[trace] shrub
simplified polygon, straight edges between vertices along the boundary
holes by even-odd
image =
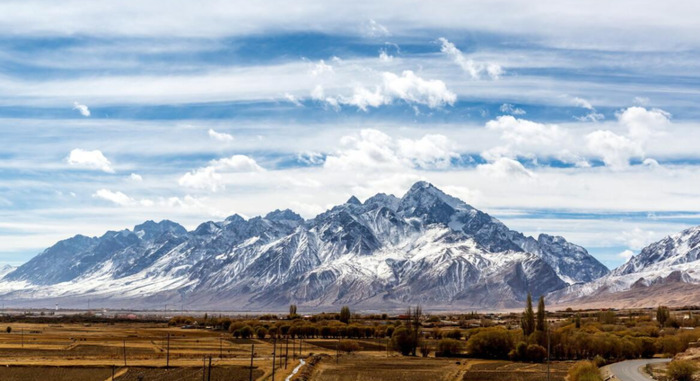
[[[338,344],[338,350],[343,352],[350,353],[357,351],[361,349],[359,344],[356,341],[352,340],[340,340]]]
[[[470,337],[467,343],[467,349],[472,356],[485,358],[502,359],[507,359],[509,352],[514,348],[509,333],[505,330],[501,328],[486,328]]]
[[[264,327],[258,327],[256,331],[256,334],[259,339],[263,339],[267,336],[268,332]]]
[[[516,346],[509,354],[509,358],[514,361],[522,361],[526,359],[527,357],[527,348],[528,346],[526,342],[520,341]]]
[[[239,330],[241,338],[246,339],[250,338],[252,336],[253,332],[252,328],[249,326],[244,326]]]
[[[462,342],[454,339],[445,338],[440,340],[437,347],[436,356],[441,357],[451,357],[460,354],[463,348]]]
[[[571,368],[568,373],[568,381],[603,381],[599,370],[594,363],[587,361],[577,363]]]
[[[667,374],[672,380],[677,381],[691,381],[693,378],[693,376],[697,370],[696,366],[692,362],[685,360],[677,360],[670,363],[667,369]]]
[[[12,328],[11,326],[7,326],[6,331],[9,335],[10,332],[11,334]]]
[[[462,337],[461,331],[459,329],[456,329],[443,333],[442,337],[444,338],[448,338],[458,340],[460,340]]]
[[[420,344],[420,352],[423,357],[428,357],[431,351],[431,348],[429,344],[426,340],[422,340]]]
[[[408,330],[404,327],[400,327],[395,329],[392,336],[392,345],[395,350],[406,356],[412,353],[413,349],[417,346],[414,345],[415,339]]]
[[[547,356],[547,352],[545,348],[536,344],[532,344],[527,346],[526,352],[527,360],[534,362],[543,362]]]

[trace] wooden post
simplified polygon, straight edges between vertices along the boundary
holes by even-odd
[[[339,349],[340,337],[336,343],[336,364],[340,363],[339,362]]]
[[[254,351],[254,344],[252,344],[251,347],[251,355],[250,368],[249,377],[249,381],[253,381],[253,369]]]
[[[22,349],[24,345],[24,337],[23,328],[21,328],[21,345]]]
[[[203,357],[203,369],[202,367],[203,376],[202,381],[206,381],[206,357]]]
[[[127,364],[126,347],[126,340],[124,340],[123,343],[123,349],[124,365],[126,368]]]
[[[169,357],[170,345],[169,347],[170,339],[170,335],[168,332],[167,337],[167,341],[166,358],[166,369],[169,369]]]
[[[220,357],[219,357],[220,359],[223,358],[223,348],[222,341],[223,343],[223,338],[220,334]]]
[[[114,381],[115,373],[115,366],[113,363],[112,368],[112,376],[110,381]]]

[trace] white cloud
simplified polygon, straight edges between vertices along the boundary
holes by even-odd
[[[303,107],[303,105],[297,97],[292,94],[288,93],[285,93],[284,96],[286,100],[298,107]]]
[[[226,181],[225,176],[235,173],[247,173],[260,172],[265,169],[259,166],[255,160],[245,155],[234,155],[229,158],[224,158],[211,161],[208,166],[197,169],[187,173],[181,177],[178,182],[181,186],[199,189],[209,189],[215,192],[221,189],[225,188]]]
[[[77,148],[71,151],[67,159],[68,164],[74,166],[82,168],[101,170],[108,173],[114,173],[114,171],[109,160],[105,157],[101,151],[95,150],[90,151]]]
[[[640,250],[648,245],[658,239],[657,235],[654,231],[646,230],[636,227],[631,230],[627,230],[622,232],[621,237],[622,241],[632,250]]]
[[[452,43],[445,38],[441,37],[437,40],[441,42],[441,52],[446,54],[466,72],[469,74],[472,79],[480,79],[484,76],[488,77],[491,79],[499,79],[504,72],[500,65],[493,63],[480,63],[468,58]]]
[[[618,254],[618,256],[622,258],[626,261],[633,257],[635,253],[631,250],[627,249],[629,250],[624,250],[624,251]]]
[[[505,113],[515,115],[525,115],[526,111],[520,108],[516,107],[511,104],[506,103],[501,105],[499,109],[503,113]]]
[[[586,115],[573,117],[577,120],[584,122],[588,121],[591,122],[597,122],[606,118],[602,113],[598,113],[591,103],[587,100],[579,97],[575,97],[572,101],[578,107],[583,108],[590,111]]]
[[[88,117],[92,114],[91,113],[89,109],[87,105],[81,104],[77,102],[74,102],[74,106],[73,108],[74,110],[78,110],[82,116],[87,117]]]
[[[658,109],[654,109],[648,110],[642,107],[634,106],[636,107],[630,107],[617,114],[618,121],[621,125],[626,127],[630,138],[639,141],[644,141],[652,136],[657,135],[665,130],[670,124],[671,115],[666,111]]]
[[[484,175],[497,178],[530,178],[534,177],[534,174],[528,170],[519,162],[510,158],[502,157],[486,164],[481,164],[477,166],[477,170]]]
[[[385,170],[396,170],[412,168],[421,168],[425,169],[438,168],[445,168],[449,166],[452,159],[457,158],[458,154],[452,150],[451,144],[445,136],[433,134],[424,136],[419,139],[411,139],[405,138],[396,140],[381,131],[372,129],[364,129],[358,135],[346,136],[341,139],[342,148],[335,153],[326,157],[324,168],[334,170],[375,172]]]
[[[544,124],[516,118],[507,114],[506,116],[500,116],[496,119],[485,123],[488,129],[501,132],[501,137],[511,143],[518,145],[551,145],[558,141],[564,137],[564,133],[557,125],[551,124]]]
[[[334,70],[332,66],[327,64],[326,63],[322,58],[318,63],[314,64],[310,70],[311,75],[314,76],[319,76],[325,74],[331,74],[335,71]]]
[[[227,143],[231,142],[235,139],[234,138],[231,134],[218,132],[212,129],[208,129],[208,134],[210,138],[221,142],[225,142]]]
[[[134,199],[121,192],[117,191],[112,191],[104,188],[100,189],[92,195],[93,198],[97,198],[105,200],[121,206],[131,205],[135,203]]]
[[[137,182],[141,182],[143,181],[143,177],[140,175],[135,173],[131,173],[130,175],[130,179],[133,181]]]
[[[363,26],[363,34],[369,37],[384,37],[390,35],[389,30],[383,25],[379,23],[372,19],[369,19]]]
[[[640,144],[624,136],[619,135],[607,130],[597,130],[585,136],[587,147],[592,154],[601,158],[605,164],[613,169],[623,169],[628,167],[630,159],[642,157],[644,154]]]
[[[392,62],[394,57],[386,52],[386,50],[382,49],[380,50],[379,59],[380,61],[386,63]]]

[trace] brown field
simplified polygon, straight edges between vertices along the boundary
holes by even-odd
[[[248,380],[251,348],[254,344],[254,380],[271,380],[273,343],[270,339],[235,339],[228,334],[206,329],[183,329],[162,324],[133,322],[116,324],[64,324],[60,325],[11,323],[12,333],[0,332],[0,381],[26,380],[51,381],[108,381],[114,365],[117,374],[116,381],[156,380],[198,381],[202,379],[202,365],[204,359],[212,358],[212,380]],[[361,350],[352,354],[341,354],[336,364],[336,339],[309,339],[302,342],[303,357],[313,354],[326,354],[316,366],[305,371],[313,380],[344,381],[404,380],[505,381],[531,381],[544,379],[545,365],[469,359],[403,357],[391,352],[387,356],[385,339],[371,339],[357,340]],[[276,380],[284,380],[299,363],[297,359],[299,347],[299,340],[281,340],[276,345]],[[552,367],[552,381],[562,381],[571,363],[555,363]],[[289,353],[286,370],[278,355]],[[169,333],[170,369],[165,368]]]
[[[537,364],[517,363],[502,361],[474,364],[469,371],[464,374],[463,381],[537,381],[546,379],[546,374],[547,368],[546,364]],[[552,362],[551,369],[551,381],[564,381],[569,368],[574,364],[567,362]]]

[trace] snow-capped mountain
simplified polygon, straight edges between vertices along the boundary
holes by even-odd
[[[106,305],[154,307],[153,303],[234,309],[273,309],[293,303],[317,309],[343,304],[382,309],[418,302],[427,307],[483,307],[498,308],[520,305],[528,292],[539,295],[562,289],[571,284],[591,281],[608,274],[608,270],[581,247],[570,243],[561,237],[541,235],[536,239],[511,230],[498,220],[443,192],[427,182],[418,182],[401,198],[380,193],[362,202],[355,197],[307,221],[292,211],[277,211],[247,220],[235,214],[219,222],[208,221],[190,231],[171,221],[145,222],[132,230],[110,231],[99,237],[76,236],[58,243],[3,277],[0,283],[0,295],[6,302],[24,305],[40,305],[50,300],[66,305],[83,303],[88,298]]]
[[[646,247],[638,254],[632,257],[624,264],[603,277],[589,283],[573,285],[552,294],[553,298],[561,303],[581,303],[605,301],[609,299],[626,300],[625,306],[652,306],[658,304],[666,304],[681,305],[700,304],[700,267],[700,225],[667,237]]]

